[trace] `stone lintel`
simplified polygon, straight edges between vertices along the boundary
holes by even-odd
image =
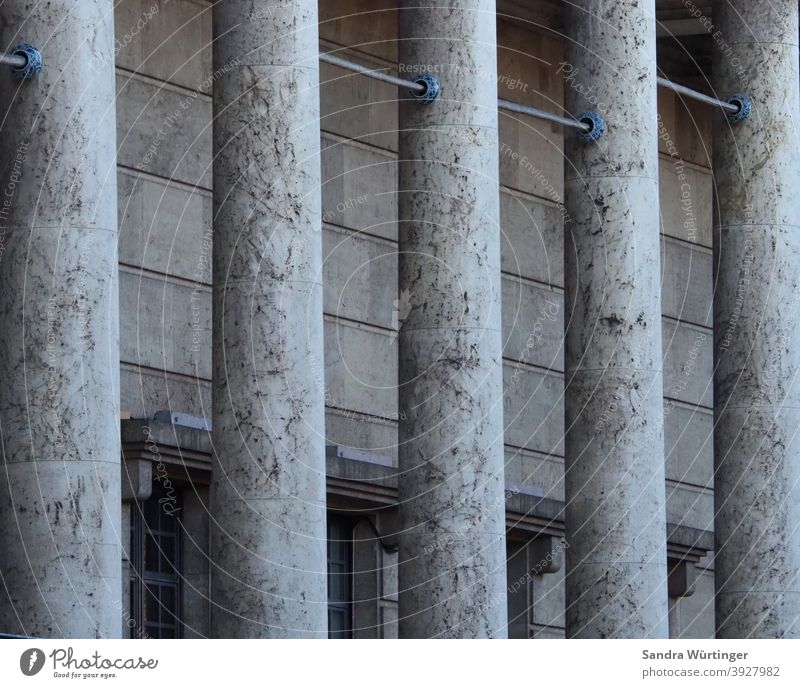
[[[382,521],[391,520],[397,508],[397,468],[392,466],[386,456],[336,445],[326,445],[327,494],[329,506],[340,509],[355,508],[367,511],[372,516],[380,514]],[[210,454],[210,437],[207,431],[144,419],[122,420],[122,436],[123,456],[126,461],[147,459],[154,462],[160,459],[168,467],[172,476],[186,479],[190,476],[201,484],[208,484],[211,467]],[[506,522],[509,538],[517,541],[542,540],[533,547],[552,547],[564,537],[564,501],[537,496],[537,489],[523,490],[509,483],[506,487]],[[713,549],[713,532],[669,523],[666,532],[669,561],[696,563]],[[384,545],[393,550],[392,536],[386,535]]]

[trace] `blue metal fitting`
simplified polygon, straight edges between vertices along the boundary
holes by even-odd
[[[599,140],[605,132],[606,128],[606,124],[601,115],[596,112],[588,111],[580,114],[577,118],[577,121],[589,125],[588,129],[580,131],[578,137],[582,142],[589,143]]]
[[[425,90],[420,92],[412,91],[411,94],[413,98],[424,104],[430,103],[437,99],[441,91],[440,82],[436,77],[427,73],[415,77],[412,81],[425,87]]]
[[[734,124],[742,122],[750,117],[752,110],[752,101],[747,95],[738,93],[726,99],[726,102],[738,106],[739,110],[736,112],[726,111],[726,116],[729,122]]]
[[[43,70],[43,62],[41,54],[35,46],[26,43],[18,46],[13,50],[11,54],[17,56],[21,56],[26,58],[26,65],[19,67],[12,67],[12,73],[20,79],[25,80],[36,76]]]

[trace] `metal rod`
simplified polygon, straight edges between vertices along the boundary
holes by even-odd
[[[592,127],[588,124],[568,117],[562,116],[535,108],[503,99],[498,99],[498,108],[531,116],[540,119],[557,123],[565,126],[587,131]]]
[[[363,66],[355,62],[338,57],[329,53],[323,53],[319,55],[321,61],[391,84],[409,89],[414,92],[421,93],[426,90],[425,86],[416,82],[391,75],[381,71]],[[588,131],[592,127],[587,123],[503,99],[498,99],[498,107],[505,110],[552,122],[584,131]],[[668,88],[681,95],[719,107],[729,112],[736,113],[740,112],[740,107],[736,104],[721,100],[673,82],[663,77],[658,77],[657,82],[660,86]],[[6,58],[23,61],[12,63],[16,66],[25,66],[23,57],[5,55]]]
[[[319,57],[321,61],[388,83],[420,93],[427,89],[424,85],[405,79],[393,76],[384,72],[366,67],[355,62],[327,53],[321,53]],[[565,117],[502,99],[498,99],[498,107],[510,111],[553,122],[585,131],[589,129],[591,125]]]
[[[426,86],[403,78],[393,76],[384,72],[366,67],[357,63],[336,56],[329,53],[321,53],[319,57],[320,61],[330,64],[391,84],[401,87],[407,88],[413,91],[421,93],[426,90]]]
[[[720,107],[725,110],[735,113],[738,113],[740,109],[739,106],[729,102],[715,98],[676,83],[672,82],[667,79],[659,76],[657,80],[658,85],[668,88],[677,93],[708,104]]]
[[[0,64],[7,65],[18,68],[22,68],[26,67],[28,61],[25,55],[0,52]]]

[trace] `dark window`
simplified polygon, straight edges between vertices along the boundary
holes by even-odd
[[[181,568],[180,564],[181,532],[179,517],[180,511],[180,492],[168,482],[163,486],[162,481],[154,480],[152,495],[147,501],[132,503],[131,526],[131,578],[130,583],[131,637],[168,638],[180,638],[182,634],[180,599]]]
[[[352,638],[352,524],[348,518],[337,516],[331,516],[328,520],[328,610],[329,638]]]

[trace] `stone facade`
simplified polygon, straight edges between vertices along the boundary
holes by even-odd
[[[91,383],[103,389],[90,396],[99,410],[92,416],[84,407],[62,416],[76,436],[91,431],[96,453],[88,459],[112,468],[93,498],[108,504],[103,523],[125,536],[116,541],[97,528],[100,546],[123,567],[103,571],[114,591],[92,612],[92,624],[56,627],[38,621],[38,612],[17,594],[10,603],[27,618],[10,623],[8,598],[0,600],[0,632],[56,636],[147,634],[138,618],[147,603],[133,609],[140,551],[134,535],[153,489],[179,512],[176,557],[183,572],[178,583],[182,637],[322,634],[348,618],[342,634],[353,637],[447,634],[446,620],[424,612],[424,599],[409,606],[423,610],[417,624],[403,623],[403,582],[448,569],[473,546],[482,556],[465,574],[482,576],[483,621],[451,634],[546,638],[576,634],[568,626],[566,572],[585,543],[570,525],[587,516],[572,514],[564,502],[579,482],[585,492],[598,485],[585,478],[565,485],[565,453],[578,446],[565,430],[565,413],[577,402],[564,391],[576,350],[564,339],[576,314],[574,262],[565,261],[565,220],[581,220],[574,163],[592,167],[579,156],[571,129],[493,108],[495,89],[499,97],[550,111],[605,108],[610,125],[640,117],[648,167],[646,179],[623,190],[635,196],[609,212],[634,209],[649,227],[643,261],[625,267],[647,282],[646,417],[654,422],[643,441],[619,452],[639,459],[646,444],[651,483],[649,551],[654,551],[656,636],[712,638],[715,632],[715,571],[714,569],[714,389],[718,403],[726,380],[714,376],[715,309],[736,306],[713,299],[712,248],[714,240],[712,159],[717,177],[735,183],[717,152],[732,145],[724,137],[756,137],[743,164],[776,154],[775,176],[791,175],[781,161],[794,159],[796,142],[787,134],[778,150],[757,136],[759,120],[726,130],[723,116],[710,107],[649,84],[640,102],[613,77],[576,59],[580,47],[569,46],[562,5],[551,0],[476,3],[486,15],[478,26],[451,14],[457,36],[473,30],[477,39],[455,43],[463,55],[447,58],[462,67],[482,54],[450,94],[463,92],[462,108],[408,112],[394,86],[317,61],[309,54],[318,39],[319,50],[409,79],[437,62],[437,53],[401,49],[398,37],[416,30],[388,0],[229,3],[224,13],[205,0],[122,0],[113,7],[115,40],[108,31],[101,56],[77,54],[100,74],[116,76],[116,171],[113,141],[96,150],[106,150],[106,160],[85,160],[81,189],[90,205],[101,190],[104,202],[93,220],[105,229],[94,232],[92,269],[87,271],[94,291],[103,296],[95,305],[109,318],[84,364],[100,376]],[[468,230],[430,250],[453,264],[467,254],[453,280],[465,284],[472,315],[498,334],[479,358],[483,384],[469,382],[470,403],[458,403],[458,412],[480,416],[483,447],[489,457],[476,473],[484,502],[469,522],[469,504],[435,535],[465,527],[455,547],[437,547],[410,579],[397,564],[421,553],[404,547],[403,500],[427,494],[403,473],[413,463],[406,443],[430,421],[404,387],[428,344],[402,328],[406,321],[425,329],[421,303],[442,304],[452,296],[414,274],[401,252],[422,250],[424,241],[413,242],[403,225],[463,215]],[[234,452],[245,477],[255,435],[232,438],[224,410],[212,411],[212,381],[217,396],[221,356],[245,352],[249,358],[232,392],[256,405],[251,393],[301,389],[303,431],[263,432],[290,491],[303,481],[304,507],[294,514],[273,505],[256,513],[272,530],[260,539],[243,533],[248,556],[225,556],[227,574],[237,577],[236,586],[275,587],[281,566],[302,568],[312,604],[319,607],[324,585],[323,512],[325,498],[329,519],[345,519],[353,539],[348,542],[347,600],[329,600],[327,623],[322,613],[296,615],[297,605],[284,616],[265,605],[255,625],[221,623],[215,618],[214,559],[222,548],[209,548],[215,511],[224,512],[210,476],[214,464],[232,466]],[[270,298],[287,293],[280,280],[264,288],[264,318],[241,327],[230,312],[240,343],[219,341],[221,319],[212,322],[212,269],[235,262],[235,246],[214,252],[230,236],[256,249],[267,230],[288,254],[298,231],[312,237],[302,262],[304,294],[290,294],[302,307],[285,308],[279,318]],[[712,47],[730,63],[773,59],[765,39],[720,42],[676,3],[635,2],[650,34],[640,68],[706,89]],[[273,81],[248,109],[280,103],[285,132],[304,164],[294,168],[281,151],[259,157],[227,217],[218,193],[241,160],[223,149],[238,120],[254,117],[225,109],[235,98],[244,63],[252,76],[267,64],[297,71],[263,70]],[[31,378],[12,381],[0,393],[5,460],[22,477],[2,478],[0,547],[20,549],[20,534],[33,543],[48,518],[31,519],[22,529],[10,497],[34,500],[26,483],[37,477],[21,464],[32,462],[17,433],[40,426],[16,416]],[[11,234],[39,226],[27,215],[1,217],[5,249],[1,256],[4,371],[19,368],[23,293],[17,287],[25,259],[34,271],[49,269],[49,239],[37,242],[43,253],[26,254]],[[480,221],[458,204],[408,205],[409,160],[419,160],[427,145],[464,159],[470,178],[453,183],[462,204],[472,198],[481,205]],[[251,16],[250,29],[273,30],[290,6],[318,13],[303,39],[279,41],[289,57],[271,54],[247,62],[249,34],[233,46],[211,47],[226,20],[234,29]],[[34,116],[48,78],[71,72],[57,45],[45,47],[47,70],[41,82],[13,83],[2,69],[3,110],[18,118]],[[3,125],[1,185],[18,184],[18,203],[32,204],[41,186],[41,154],[19,162],[24,175],[14,174],[21,131]],[[281,208],[270,207],[266,193],[271,168],[298,200],[288,225],[295,229],[281,236]],[[798,531],[795,508],[777,506],[797,489],[786,472],[764,509],[778,510],[781,528]],[[437,128],[453,116],[467,130],[451,147],[443,135],[415,138],[403,132],[418,125]],[[270,345],[316,344],[293,349],[281,380],[268,380]],[[19,1],[0,8],[3,49],[16,44]],[[101,497],[119,492],[119,435],[112,431],[107,415],[122,410],[122,529],[118,529],[120,501]],[[743,581],[758,596],[798,589],[779,575],[775,581]],[[767,343],[762,356],[747,365],[773,359],[781,376],[793,376],[793,353],[774,354]],[[779,235],[793,216],[781,211],[781,198],[762,209]],[[781,63],[796,81],[796,24]],[[267,146],[272,129],[251,129],[237,145]],[[674,49],[670,31],[689,33],[693,62]],[[782,290],[796,283],[791,263],[774,263]],[[91,221],[72,217],[75,255]],[[797,634],[786,622],[793,608],[769,627],[768,635]],[[298,539],[308,543],[307,558],[281,561],[275,551],[298,552]],[[116,280],[119,286],[119,369],[107,364],[116,359]],[[450,449],[445,432],[423,449],[426,453]],[[118,237],[118,271],[102,268],[114,259],[107,237]],[[722,69],[718,88],[735,91],[736,76]],[[58,374],[74,375],[82,356],[59,364]],[[761,111],[766,122],[792,107],[773,105]],[[767,82],[751,90],[763,100],[775,97]],[[252,295],[240,298],[241,316],[251,318]],[[110,21],[111,2],[88,3]],[[731,201],[716,224],[736,222]],[[441,492],[422,505],[435,511],[443,508]],[[27,291],[24,302],[44,310],[41,297]],[[753,329],[751,339],[766,342],[770,328]],[[301,467],[286,464],[287,457],[311,454]],[[100,212],[117,212],[117,226],[108,227]],[[191,418],[214,418],[214,434]],[[461,469],[475,464],[455,451],[453,459]],[[625,141],[626,131],[609,129],[609,141]],[[740,624],[729,635],[761,634]],[[612,404],[614,384],[596,402]],[[454,171],[430,172],[432,185]],[[734,542],[736,558],[753,542]],[[275,568],[272,575],[258,569],[259,558]],[[505,561],[502,546],[502,512],[506,511]],[[247,558],[253,576],[235,570]],[[14,567],[2,569],[3,578],[22,574]],[[102,507],[86,503],[82,519]],[[319,107],[318,127],[305,120]],[[454,407],[458,394],[435,402]],[[231,512],[226,519],[253,533]],[[622,634],[588,626],[590,634]],[[626,37],[640,25],[619,25]],[[448,73],[439,74],[447,100]],[[798,546],[792,544],[788,560],[796,561]],[[53,14],[69,3],[50,3]],[[269,539],[283,528],[284,542]],[[755,545],[768,557],[769,542]],[[258,348],[245,339],[257,332]]]

